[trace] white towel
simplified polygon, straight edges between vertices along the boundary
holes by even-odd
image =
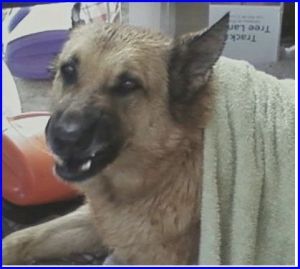
[[[204,167],[201,209],[201,229],[199,253],[199,264],[204,265],[261,265],[265,264],[274,265],[291,265],[295,263],[295,129],[294,121],[295,117],[294,95],[295,91],[294,80],[279,80],[274,77],[259,71],[246,62],[228,59],[222,56],[215,66],[211,82],[213,87],[216,91],[216,104],[213,119],[205,130],[204,151]]]

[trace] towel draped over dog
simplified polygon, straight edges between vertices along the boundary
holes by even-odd
[[[222,56],[215,66],[211,81],[215,94],[216,102],[212,119],[205,131],[204,142],[203,184],[201,192],[201,230],[199,252],[199,265],[261,265],[265,264],[292,265],[295,261],[295,123],[294,95],[295,91],[294,80],[279,80],[263,72],[258,71],[247,62],[228,59]]]

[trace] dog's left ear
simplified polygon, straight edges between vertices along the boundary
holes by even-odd
[[[71,18],[72,26],[71,30],[81,25],[84,25],[85,23],[85,21],[80,18],[81,7],[81,3],[79,2],[78,2],[74,4],[71,11]]]
[[[229,12],[226,15],[204,32],[200,33],[192,34],[175,39],[172,45],[169,63],[169,77],[170,75],[169,85],[170,97],[172,101],[179,102],[186,102],[194,97],[196,93],[200,91],[202,86],[206,84],[213,66],[220,56],[223,50],[226,40],[229,21]]]

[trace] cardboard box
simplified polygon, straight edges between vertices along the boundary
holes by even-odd
[[[279,3],[263,4],[251,3],[253,4],[244,3],[243,5],[235,3],[233,4],[225,3],[227,4],[210,4],[209,11],[209,25],[211,25],[223,16],[226,12],[230,11],[230,22],[228,35],[223,55],[232,58],[246,60],[253,64],[269,63],[278,61],[281,27],[281,19],[282,7]]]

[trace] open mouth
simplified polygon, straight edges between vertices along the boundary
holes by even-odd
[[[102,150],[92,154],[90,156],[83,158],[71,157],[66,159],[56,158],[55,167],[55,171],[58,176],[67,181],[79,182],[90,178],[95,175],[99,172],[115,159],[117,155],[117,148],[110,146]]]

